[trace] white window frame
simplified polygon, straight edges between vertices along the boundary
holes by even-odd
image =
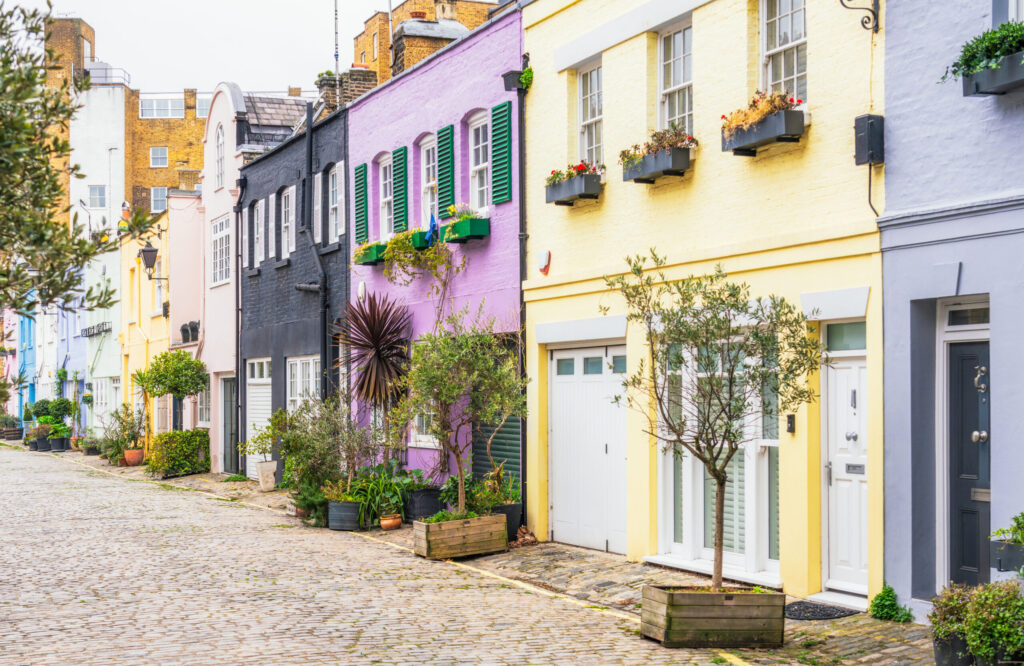
[[[429,424],[432,415],[422,414],[417,414],[411,425],[409,436],[409,447],[432,449],[440,449],[439,444],[436,437],[432,435],[428,432]]]
[[[225,152],[225,139],[223,125],[218,125],[216,132],[215,143],[215,175],[216,185],[215,189],[219,189],[224,186]]]
[[[327,201],[328,209],[328,239],[333,240],[337,239],[343,231],[343,226],[340,222],[341,215],[340,200],[340,193],[339,170],[337,164],[328,174],[328,197]]]
[[[602,63],[599,61],[577,71],[578,96],[578,121],[580,135],[579,146],[579,159],[593,166],[600,166],[603,162],[603,76]],[[589,108],[589,102],[596,97],[597,115],[585,117],[584,110]],[[593,128],[594,142],[590,143],[587,132]],[[596,93],[593,88],[595,82],[597,86]],[[584,85],[585,79],[589,85]],[[599,135],[600,139],[595,138]]]
[[[197,94],[196,101],[196,118],[207,118],[209,115],[209,111],[212,100],[212,94]]]
[[[254,267],[259,267],[264,258],[264,223],[265,203],[262,199],[257,201],[252,211],[253,225],[253,263]]]
[[[379,186],[380,193],[379,220],[379,234],[381,240],[389,240],[394,234],[394,182],[393,161],[391,156],[387,155],[378,161]]]
[[[319,354],[300,357],[292,357],[287,359],[286,390],[288,412],[293,412],[306,400],[310,398],[319,398],[321,366]]]
[[[482,216],[486,216],[491,196],[490,168],[491,162],[491,129],[487,111],[481,111],[471,117],[468,123],[468,145],[470,167],[469,178],[470,205],[477,210]],[[482,179],[482,185],[477,181]]]
[[[312,228],[314,243],[319,245],[322,241],[323,235],[323,209],[322,205],[324,172],[316,172],[313,176],[313,194],[312,198],[313,202],[312,211]]]
[[[150,213],[159,213],[167,210],[167,195],[168,187],[150,187]],[[155,204],[158,199],[157,194],[159,193],[163,195],[159,198],[163,203],[163,208],[157,208]]]
[[[247,370],[246,381],[247,385],[256,384],[269,384],[272,380],[272,363],[270,358],[259,358],[257,359],[248,359],[246,365]]]
[[[197,397],[197,425],[201,427],[209,427],[211,422],[211,400],[210,389],[208,388],[200,392]]]
[[[666,130],[672,122],[680,123],[688,134],[693,134],[693,79],[692,26],[688,23],[673,26],[659,34],[659,74],[660,96],[660,127]],[[682,92],[688,103],[688,111],[671,118],[669,116],[669,98]],[[665,66],[678,60],[680,72],[680,84],[674,84],[666,78]],[[678,57],[666,50],[666,38],[673,40],[678,33],[680,40],[680,53]],[[686,50],[689,41],[690,51]]]
[[[421,228],[429,229],[431,215],[434,215],[436,220],[439,213],[437,209],[437,178],[438,174],[437,145],[435,137],[429,136],[421,140],[419,145],[421,173],[421,197],[420,201],[421,213]]]
[[[162,316],[162,304],[164,299],[163,294],[163,280],[156,279],[162,277],[162,258],[157,258],[154,265],[152,284],[152,302],[153,311],[151,315],[153,317]]]
[[[107,201],[106,185],[89,185],[89,208],[94,209],[105,209],[107,206],[106,199]],[[99,190],[98,196],[94,189],[98,188]]]
[[[169,152],[168,147],[161,146],[150,147],[150,168],[166,168],[169,164]]]
[[[294,187],[290,187],[283,190],[280,198],[281,202],[281,258],[286,259],[290,256],[290,252],[294,245]]]
[[[807,0],[790,0],[790,11],[784,15],[788,22],[795,12],[799,12],[803,19],[803,32],[800,38],[796,39],[791,38],[786,44],[769,48],[768,29],[768,4],[780,0],[761,0],[760,7],[760,19],[761,45],[763,57],[763,65],[761,74],[762,84],[761,89],[767,92],[772,92],[774,84],[772,73],[772,66],[776,58],[782,58],[782,78],[778,81],[782,84],[781,90],[797,98],[803,99],[805,105],[808,97],[807,89],[801,94],[795,84],[796,79],[800,78],[801,74],[797,72],[798,54],[799,47],[803,47],[805,54],[805,68],[802,75],[806,82],[807,76],[806,63],[807,41],[806,13],[807,9]],[[785,61],[786,53],[792,51],[794,72],[793,76],[785,76]],[[793,90],[786,89],[784,85],[787,80],[794,80]],[[783,15],[779,15],[775,19],[771,19],[777,26]],[[794,9],[794,2],[800,2],[802,6],[798,9]]]
[[[1008,21],[1024,21],[1024,0],[1009,0],[1008,7]]]
[[[139,119],[153,119],[184,118],[184,109],[185,103],[184,96],[162,97],[145,97],[140,97],[139,104]]]
[[[376,31],[372,36],[372,52],[373,60],[376,61],[379,55],[379,39],[378,34]]]
[[[211,261],[210,278],[210,286],[214,287],[229,282],[231,278],[231,215],[226,215],[212,221],[210,228],[210,257]]]

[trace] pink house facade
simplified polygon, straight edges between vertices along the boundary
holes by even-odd
[[[368,242],[383,242],[404,229],[429,229],[432,214],[440,227],[446,224],[446,206],[467,204],[489,223],[487,233],[460,244],[450,243],[456,265],[465,259],[465,267],[452,281],[443,311],[445,315],[466,307],[473,314],[482,303],[486,314],[496,319],[501,333],[521,330],[521,288],[520,133],[519,122],[523,92],[504,84],[503,74],[522,70],[522,31],[520,10],[514,4],[495,11],[489,21],[435,54],[353,102],[349,107],[349,217],[353,246]],[[353,264],[351,276],[351,299],[355,301],[369,294],[385,294],[408,307],[412,320],[412,340],[434,328],[438,307],[424,278],[404,287],[388,282],[381,267]],[[430,470],[437,457],[437,444],[413,431],[409,439],[408,467]],[[518,422],[507,435],[506,467],[518,476],[521,447]],[[507,78],[518,82],[518,73]],[[452,93],[455,80],[459,93]]]

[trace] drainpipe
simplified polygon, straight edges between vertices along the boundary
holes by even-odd
[[[244,388],[244,382],[246,378],[244,363],[241,351],[242,303],[241,305],[242,267],[242,252],[247,252],[248,247],[241,247],[242,231],[241,227],[242,221],[243,202],[247,187],[247,177],[241,175],[236,181],[239,192],[237,201],[234,207],[235,221],[235,232],[236,246],[239,250],[235,257],[235,321],[236,385],[235,405],[236,419],[236,439],[240,441],[245,438],[245,416],[241,398]],[[246,461],[245,457],[238,455],[237,446],[235,448],[236,468],[239,474],[246,475]]]
[[[527,277],[527,269],[526,246],[528,238],[526,222],[526,178],[525,119],[525,98],[527,91],[522,88],[516,88],[517,96],[518,123],[519,213],[520,328],[519,361],[520,376],[525,376],[526,326],[525,300],[522,286]],[[522,515],[522,520],[525,525],[527,512],[527,427],[526,418],[520,418],[520,472]],[[529,66],[529,56],[525,53],[522,58],[522,66],[524,70]]]

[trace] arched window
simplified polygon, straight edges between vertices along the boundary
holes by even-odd
[[[224,159],[225,155],[224,136],[223,125],[218,125],[216,132],[216,161],[215,165],[216,173],[216,187],[220,188],[224,186]]]

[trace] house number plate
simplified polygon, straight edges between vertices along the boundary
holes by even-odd
[[[865,464],[846,464],[846,473],[851,474],[865,474]]]

